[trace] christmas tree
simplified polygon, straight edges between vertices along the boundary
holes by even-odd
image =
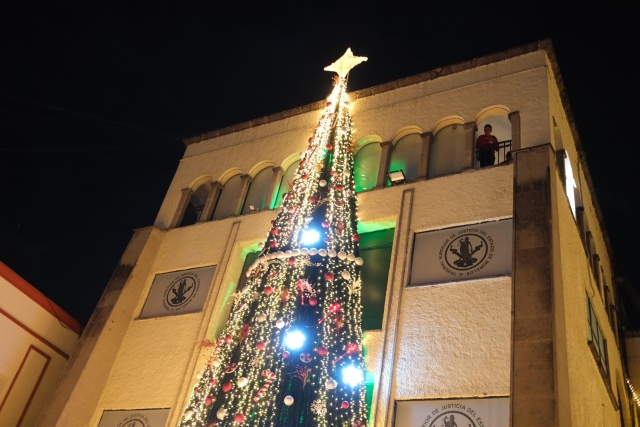
[[[324,69],[335,72],[334,86],[320,120],[284,198],[281,211],[274,220],[259,257],[247,270],[248,283],[236,293],[230,316],[221,335],[212,345],[213,349],[205,368],[197,374],[198,380],[179,427],[229,426],[234,425],[284,427],[319,426],[362,427],[366,425],[366,409],[361,319],[362,315],[360,268],[363,262],[358,253],[357,213],[355,187],[353,176],[352,125],[346,88],[348,71],[367,58],[353,56],[349,48],[340,59]]]

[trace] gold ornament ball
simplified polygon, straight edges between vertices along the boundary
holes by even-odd
[[[294,398],[291,396],[289,395],[284,398],[284,402],[286,406],[290,406],[293,405],[294,401]]]

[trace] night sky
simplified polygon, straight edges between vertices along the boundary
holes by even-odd
[[[629,276],[640,286],[638,269],[640,250],[639,202],[639,81],[636,66],[639,42],[636,12],[607,2],[583,3],[575,10],[560,2],[475,2],[427,1],[418,6],[396,2],[237,2],[169,3],[157,2],[49,2],[40,4],[24,1],[4,4],[0,25],[0,259],[85,326],[135,228],[152,225],[185,148],[180,139],[324,99],[331,89],[331,75],[322,70],[348,48],[370,59],[351,74],[348,88],[352,91],[547,38],[553,41],[611,239],[618,274]]]

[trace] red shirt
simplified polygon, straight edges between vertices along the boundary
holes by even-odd
[[[486,135],[484,134],[479,136],[476,142],[476,148],[480,150],[487,151],[499,151],[499,144],[496,137],[492,135]]]

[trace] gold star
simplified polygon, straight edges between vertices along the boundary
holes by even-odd
[[[350,48],[348,48],[344,55],[336,61],[330,65],[324,68],[325,71],[332,71],[337,73],[341,77],[345,77],[352,68],[364,61],[367,61],[368,57],[358,57],[354,56]]]

